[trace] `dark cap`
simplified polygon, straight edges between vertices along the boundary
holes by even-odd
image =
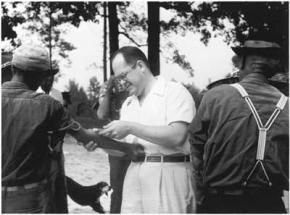
[[[33,71],[38,72],[44,72],[49,73],[50,69],[50,62],[49,55],[47,51],[44,47],[33,45],[23,45],[19,47],[14,51],[12,61],[12,65],[24,71],[29,72]]]
[[[281,56],[282,54],[282,49],[278,43],[260,40],[246,40],[243,45],[234,47],[232,47],[232,50],[239,56],[251,53],[256,53],[269,54],[277,56]]]

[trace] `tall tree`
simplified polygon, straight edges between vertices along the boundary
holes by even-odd
[[[160,56],[159,52],[160,42],[160,25],[159,21],[160,15],[159,2],[148,2],[148,41],[148,58],[152,72],[155,76],[160,74]]]
[[[118,30],[119,20],[117,14],[117,8],[118,2],[110,2],[112,1],[108,2],[109,28],[109,39],[110,55],[110,59],[113,54],[113,53],[119,49],[119,42],[118,38],[119,34],[119,28]],[[111,71],[111,76],[113,73],[112,68]]]
[[[107,81],[107,2],[103,2],[103,18],[104,22],[103,27],[103,69],[104,77],[104,81]]]

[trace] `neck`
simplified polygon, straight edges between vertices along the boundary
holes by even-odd
[[[19,82],[25,84],[30,90],[34,90],[35,91],[39,86],[36,81],[27,76],[20,74],[16,74],[18,73],[14,74],[11,80],[13,82]]]
[[[265,75],[264,75],[260,73],[249,73],[249,74],[242,78],[242,79],[247,78],[253,79],[263,82],[267,83],[268,81]]]
[[[10,80],[14,82],[19,82],[24,83],[24,77],[19,75],[13,75],[12,79]]]
[[[156,81],[155,77],[153,75],[149,75],[147,78],[147,80],[145,80],[145,83],[147,83],[144,88],[144,89],[140,95],[141,96],[138,96],[139,101],[142,102],[147,95],[148,95]]]

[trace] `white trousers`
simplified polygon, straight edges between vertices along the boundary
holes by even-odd
[[[123,197],[121,209],[121,213],[195,213],[196,209],[194,192],[193,191],[193,185],[192,164],[189,162],[172,163],[150,162],[136,163],[132,162],[127,171],[125,178],[123,190]]]

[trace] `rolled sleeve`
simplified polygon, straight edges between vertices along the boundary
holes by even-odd
[[[51,116],[49,120],[49,130],[53,131],[57,131],[62,129],[68,126],[72,121],[72,120],[69,114],[63,107],[60,102],[56,101],[53,101],[52,106]]]
[[[195,103],[191,95],[183,86],[179,86],[175,85],[175,87],[170,87],[168,88],[166,101],[167,102],[166,109],[167,120],[167,124],[169,124],[173,122],[183,122],[190,123],[194,117],[196,112]]]

